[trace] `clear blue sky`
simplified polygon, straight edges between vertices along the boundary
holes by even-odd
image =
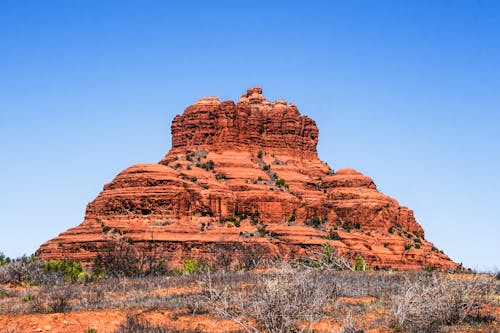
[[[81,222],[87,205],[120,170],[139,162],[158,162],[170,148],[170,121],[201,96],[217,95],[224,99],[237,99],[249,86],[261,85],[268,99],[283,98],[298,105],[300,111],[316,120],[320,129],[319,156],[334,168],[353,167],[373,178],[381,191],[413,209],[428,238],[458,262],[475,269],[500,269],[500,178],[497,174],[500,169],[500,1],[437,1],[310,1],[208,1],[61,1],[0,1],[0,184],[0,250],[11,257],[31,253],[44,241]]]

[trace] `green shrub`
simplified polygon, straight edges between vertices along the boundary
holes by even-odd
[[[264,154],[263,151],[259,150],[257,156],[260,160],[262,158]]]
[[[11,262],[11,259],[7,257],[1,252],[0,253],[0,266]]]
[[[264,171],[269,171],[270,169],[270,165],[267,165],[267,164],[263,166],[262,169]]]
[[[410,250],[412,248],[412,244],[408,243],[407,242],[404,246],[405,251],[406,250]]]
[[[252,213],[254,214],[250,215],[250,222],[254,225],[255,225],[259,224],[260,220],[259,219],[259,214],[258,212],[256,213]]]
[[[203,265],[199,264],[201,263],[195,259],[188,259],[190,260],[185,260],[183,263],[182,273],[186,275],[194,274],[198,274],[202,272],[203,270]]]
[[[341,240],[343,239],[339,236],[338,232],[332,229],[330,229],[330,230],[326,236],[324,236],[325,239],[332,240]]]
[[[84,270],[78,274],[76,280],[80,282],[89,281],[93,279],[93,278],[92,274],[88,271],[86,270]]]
[[[216,179],[219,180],[223,180],[227,179],[226,175],[223,173],[217,173],[215,176]]]
[[[358,256],[355,261],[354,269],[357,271],[367,271],[368,269],[368,265],[366,264],[361,256]]]
[[[287,185],[285,180],[281,178],[277,180],[276,183],[277,186],[280,187],[288,188],[289,186]]]
[[[93,328],[89,328],[84,332],[87,333],[97,333],[97,330]]]
[[[262,225],[264,226],[259,227],[257,230],[260,236],[263,237],[270,233],[269,232],[266,228],[266,225]]]
[[[325,217],[319,218],[318,216],[314,216],[312,219],[308,220],[307,220],[305,224],[308,225],[312,226],[316,228],[318,228],[322,225],[327,222],[327,218]]]
[[[329,244],[325,244],[322,246],[321,257],[321,262],[328,265],[334,263],[334,259],[336,255],[336,250]]]
[[[361,227],[361,226],[360,222],[357,222],[353,223],[349,221],[344,221],[346,222],[342,223],[342,228],[348,232],[349,232],[353,229],[360,229]]]
[[[197,162],[196,167],[201,168],[207,171],[215,170],[214,169],[215,164],[214,164],[213,160],[209,160],[208,162],[204,163],[198,163]]]
[[[226,221],[232,222],[236,222],[237,219],[236,216],[231,215],[231,216],[226,217],[225,220]]]
[[[47,272],[59,272],[64,274],[65,280],[69,282],[83,281],[90,280],[91,274],[82,267],[80,263],[69,260],[50,260],[44,264],[43,269]]]

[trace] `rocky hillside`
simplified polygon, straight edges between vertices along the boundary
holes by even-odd
[[[350,258],[362,257],[371,267],[409,269],[426,267],[453,268],[458,266],[425,239],[423,230],[407,207],[400,206],[396,200],[379,192],[372,179],[352,169],[333,170],[318,158],[316,147],[318,140],[318,128],[313,120],[300,114],[296,106],[281,100],[270,102],[263,97],[261,88],[251,88],[237,102],[220,100],[216,97],[203,98],[175,117],[172,123],[172,148],[158,164],[136,164],[118,174],[88,206],[82,223],[43,244],[37,252],[38,257],[46,259],[68,258],[90,263],[109,242],[127,242],[139,248],[155,248],[154,255],[165,259],[173,267],[190,258],[214,259],[222,257],[233,262],[249,253],[263,257],[299,258],[311,255],[327,243],[336,248],[339,253]]]

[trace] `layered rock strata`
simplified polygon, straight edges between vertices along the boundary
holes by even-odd
[[[416,222],[412,211],[398,204],[396,200],[379,192],[372,179],[352,169],[333,170],[318,158],[316,147],[318,140],[318,128],[313,120],[300,114],[296,106],[281,100],[270,102],[263,97],[261,88],[249,88],[238,102],[221,101],[216,97],[203,98],[189,107],[172,121],[172,148],[158,164],[136,164],[118,174],[88,206],[82,223],[43,244],[37,252],[38,257],[46,259],[71,259],[90,263],[109,241],[126,241],[140,248],[155,244],[155,254],[174,267],[191,258],[202,258],[209,261],[223,254],[233,262],[250,253],[258,253],[260,257],[298,258],[311,256],[328,243],[349,258],[361,257],[372,267],[406,269],[416,269],[424,267],[453,268],[458,266],[425,239],[422,227]]]

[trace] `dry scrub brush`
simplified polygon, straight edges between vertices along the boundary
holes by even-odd
[[[325,283],[321,276],[321,272],[315,270],[293,269],[285,266],[274,274],[258,276],[256,282],[243,289],[232,288],[232,285],[216,286],[209,275],[204,283],[208,306],[216,313],[239,324],[247,332],[259,332],[263,331],[271,333],[300,332],[310,332],[312,324],[324,314],[325,308],[329,303],[333,303],[338,298],[338,290],[335,284]]]
[[[202,333],[202,331],[198,329],[190,330],[183,330],[171,329],[166,327],[153,325],[148,320],[141,318],[137,315],[129,314],[126,318],[113,333]]]
[[[44,268],[45,262],[29,257],[24,256],[18,259],[10,261],[0,266],[0,283],[27,283],[41,285],[43,284],[48,285],[58,284],[64,281],[64,276],[57,272],[48,271]]]
[[[350,313],[348,313],[344,320],[343,325],[340,330],[339,333],[365,333],[363,332],[365,331],[356,329],[356,328],[352,322],[352,317]]]
[[[494,292],[495,282],[491,276],[477,275],[471,276],[471,279],[461,278],[453,275],[433,274],[420,279],[412,279],[407,281],[402,293],[394,298],[392,323],[396,331],[415,332],[440,332],[445,325],[453,325],[468,321],[489,320],[489,317],[485,317],[480,314],[481,306],[487,303],[487,297]]]

